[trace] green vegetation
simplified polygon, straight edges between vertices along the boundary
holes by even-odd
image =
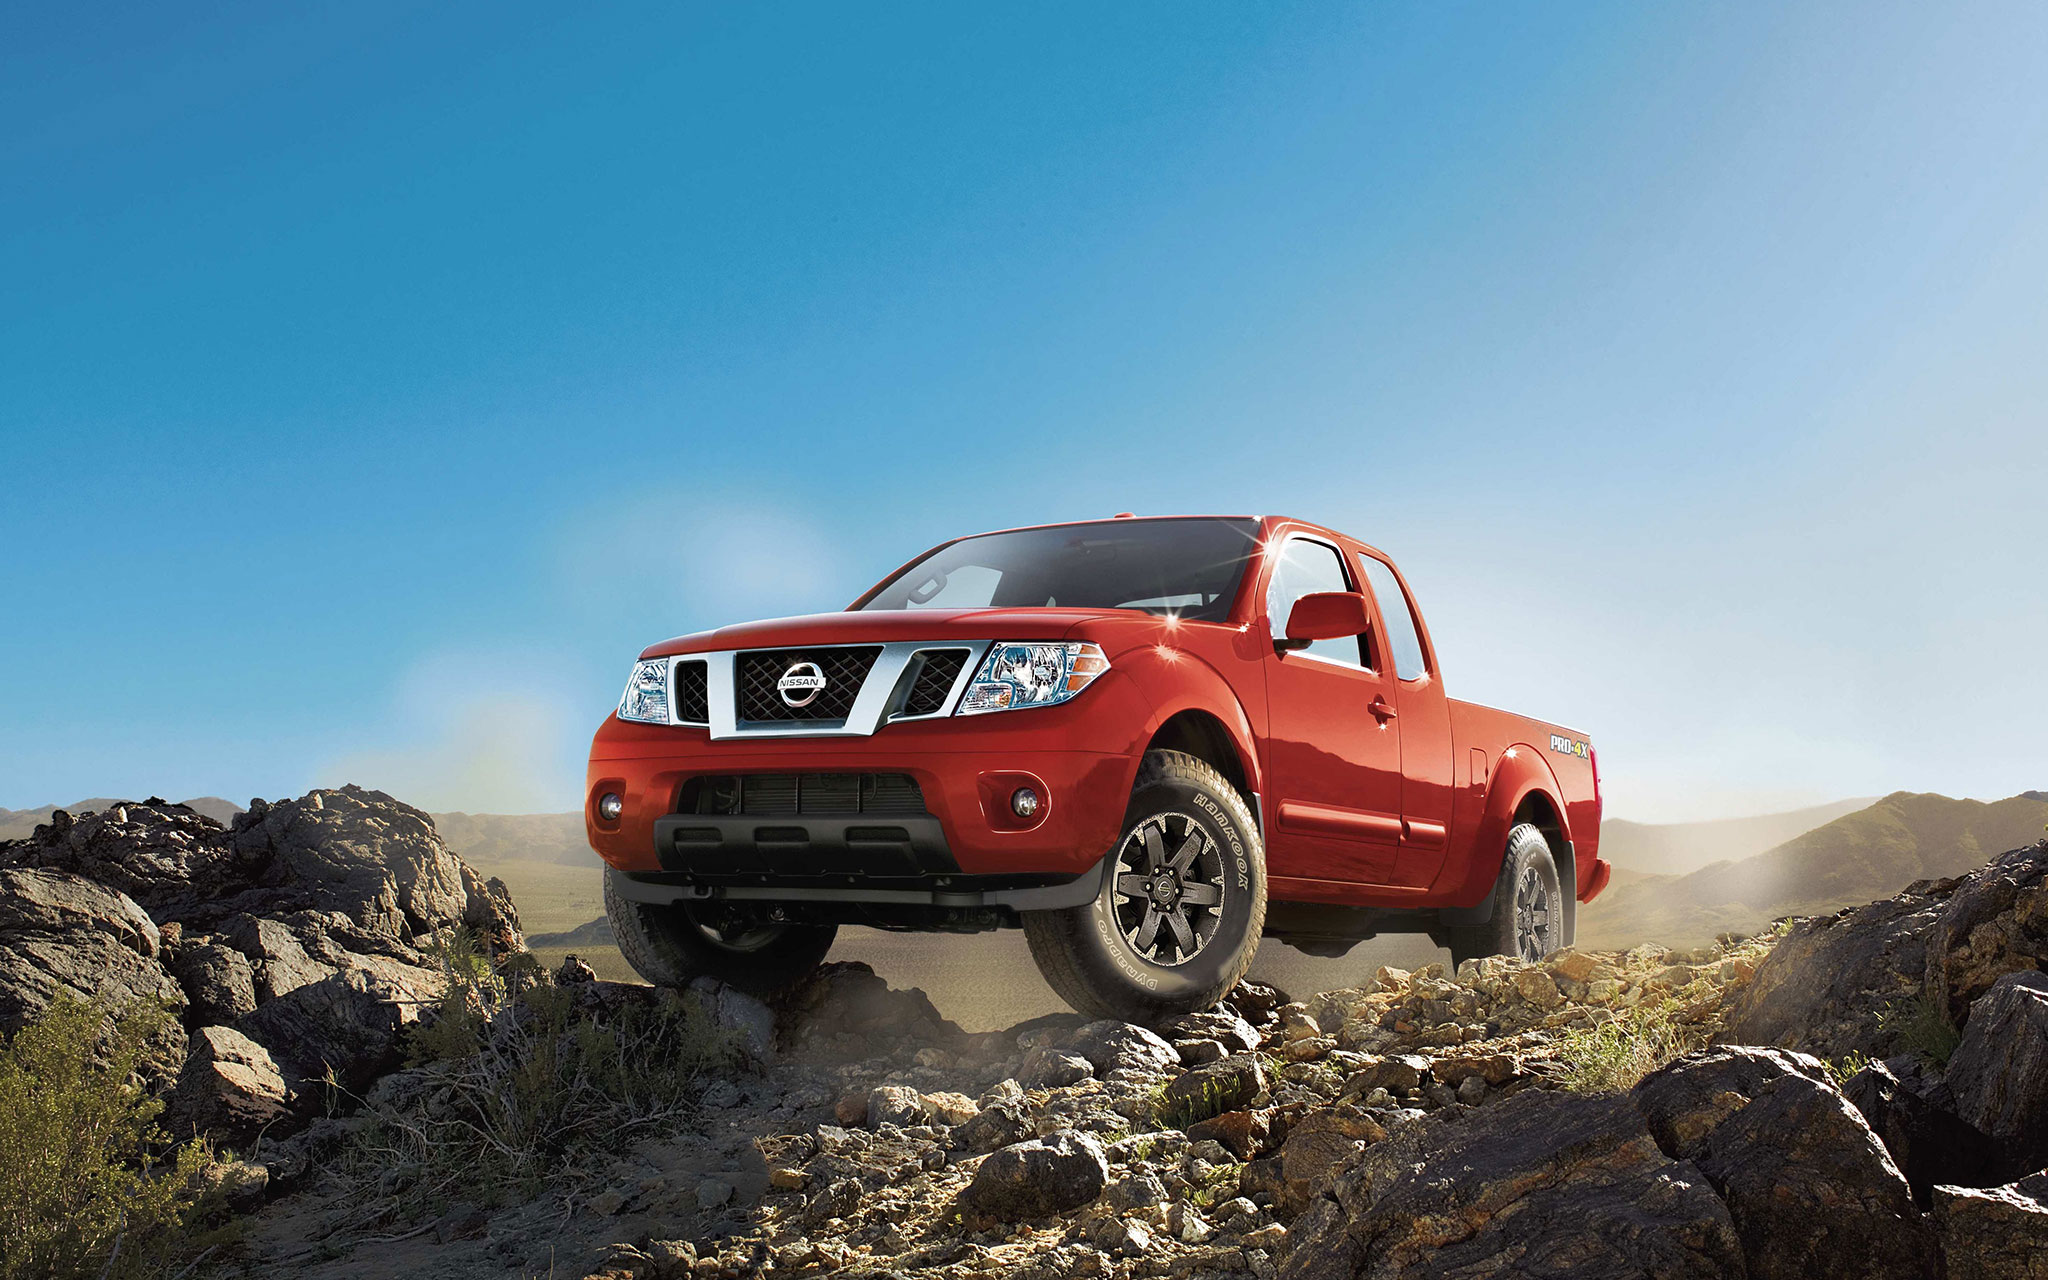
[[[1857,1050],[1838,1060],[1832,1059],[1824,1060],[1823,1065],[1830,1080],[1837,1090],[1845,1089],[1850,1079],[1871,1064],[1872,1058]]]
[[[457,1200],[496,1204],[554,1179],[572,1180],[623,1145],[691,1123],[706,1075],[736,1069],[742,1058],[737,1044],[691,999],[669,991],[601,1015],[578,1008],[575,990],[545,985],[535,964],[496,973],[465,936],[446,941],[437,956],[450,981],[447,995],[411,1037],[411,1061],[427,1072],[414,1089],[365,1108],[373,1120],[343,1161],[342,1171],[367,1189],[364,1224],[428,1211]]]
[[[1564,1069],[1560,1078],[1565,1087],[1580,1092],[1626,1091],[1646,1076],[1696,1046],[1672,1019],[1673,1003],[1661,1002],[1619,1011],[1607,1020],[1589,1028],[1577,1028],[1567,1033],[1558,1046],[1558,1059]]]
[[[1962,1038],[1936,1001],[1924,992],[1910,1000],[1895,1001],[1886,1006],[1879,1019],[1880,1029],[1895,1038],[1902,1049],[1924,1053],[1945,1068]]]
[[[99,1008],[65,997],[15,1035],[0,1054],[0,1280],[33,1280],[84,1275],[107,1278],[157,1276],[203,1250],[216,1206],[209,1190],[217,1161],[204,1143],[188,1144],[171,1153],[156,1120],[163,1104],[149,1098],[135,1074],[146,1048],[170,1016],[155,1006],[136,1006],[108,1019]]]

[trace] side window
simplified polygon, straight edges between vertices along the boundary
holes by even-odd
[[[1294,537],[1285,543],[1268,587],[1267,600],[1268,615],[1276,635],[1282,635],[1294,603],[1303,595],[1320,592],[1346,592],[1353,589],[1345,576],[1342,559],[1336,551],[1326,544]],[[1361,648],[1359,638],[1351,638],[1314,641],[1303,651],[1354,665],[1361,665]]]
[[[1404,680],[1417,679],[1426,672],[1421,640],[1401,585],[1388,565],[1370,556],[1360,556],[1360,561],[1378,604],[1388,632],[1386,642],[1398,678]]]

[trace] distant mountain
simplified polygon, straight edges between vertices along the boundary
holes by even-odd
[[[1838,818],[1870,806],[1875,798],[1864,797],[1798,810],[1747,817],[1677,824],[1649,824],[1609,818],[1601,823],[1599,854],[1617,868],[1655,875],[1684,875],[1718,861],[1740,860],[1771,849]]]
[[[583,816],[579,813],[513,815],[454,813],[431,814],[437,830],[450,849],[464,858],[478,863],[527,862],[597,866],[596,856],[589,847]]]
[[[124,799],[97,797],[62,805],[51,805],[33,809],[17,810],[0,809],[0,840],[28,838],[35,826],[48,822],[53,812],[60,808],[74,815],[101,811],[124,802]],[[227,826],[244,808],[220,797],[200,797],[177,802]]]
[[[1718,862],[1683,876],[1650,876],[1617,883],[1579,915],[1579,943],[1592,947],[1612,947],[1652,940],[1678,945],[1703,941],[1723,931],[1753,932],[1777,917],[1826,913],[1895,894],[1914,881],[1959,876],[2000,853],[2038,840],[2048,825],[2048,792],[2030,792],[1993,803],[1900,791],[1748,859]]]

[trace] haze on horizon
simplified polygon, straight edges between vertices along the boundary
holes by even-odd
[[[965,531],[1126,511],[1290,512],[1350,530],[1400,560],[1427,611],[1452,693],[1582,727],[1599,745],[1610,814],[1651,823],[1751,814],[1904,789],[1992,799],[2048,785],[2048,536],[2048,10],[2037,6],[1416,7],[684,8],[627,12],[372,3],[327,11],[153,8],[23,13],[0,48],[0,263],[0,807],[118,794],[273,796],[354,780],[434,811],[548,812],[578,807],[586,743],[644,644],[735,620],[840,607],[917,550]]]

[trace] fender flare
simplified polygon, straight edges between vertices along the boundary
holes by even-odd
[[[1219,724],[1242,769],[1245,784],[1255,801],[1264,794],[1263,768],[1251,719],[1228,681],[1203,658],[1183,650],[1175,650],[1172,662],[1147,646],[1113,661],[1134,680],[1152,709],[1139,734],[1139,752],[1172,718],[1190,712],[1199,712]],[[1263,826],[1268,816],[1258,811],[1255,815]],[[1263,810],[1263,803],[1254,803],[1254,810]]]
[[[1482,924],[1491,919],[1495,888],[1503,869],[1508,837],[1516,813],[1531,795],[1540,794],[1549,803],[1564,839],[1564,847],[1551,852],[1561,861],[1560,880],[1568,904],[1576,904],[1576,861],[1567,812],[1561,800],[1562,789],[1542,754],[1529,744],[1517,742],[1504,751],[1490,778],[1486,803],[1480,818],[1461,879],[1445,886],[1445,899],[1452,904],[1438,912],[1445,924]],[[1566,912],[1575,915],[1574,905],[1567,905]]]

